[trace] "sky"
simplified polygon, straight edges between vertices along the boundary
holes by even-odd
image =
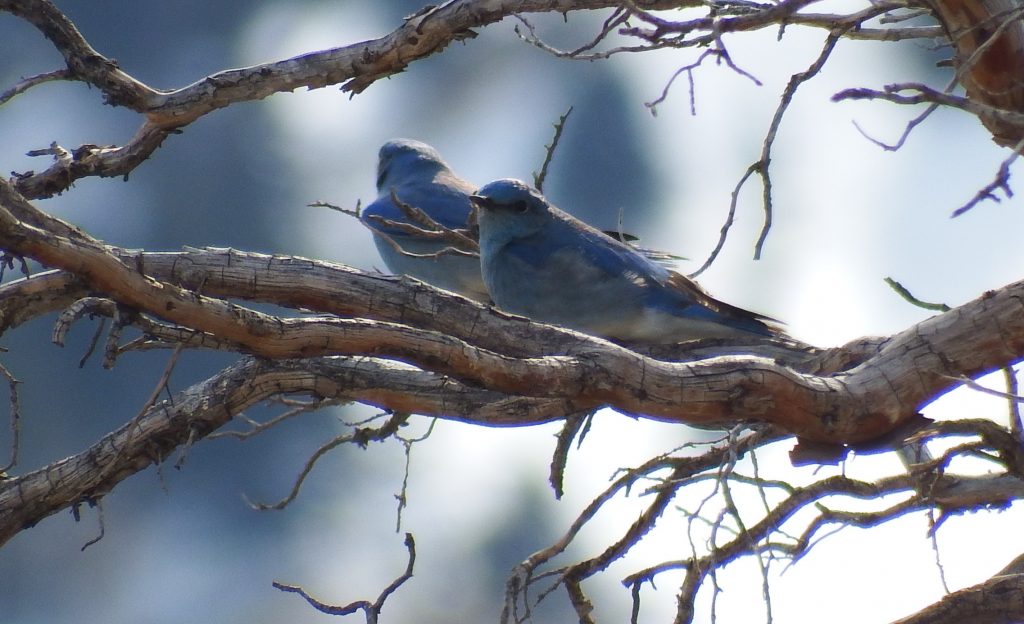
[[[546,190],[555,204],[605,229],[619,218],[648,245],[692,258],[678,269],[692,272],[714,248],[735,184],[758,155],[784,85],[817,57],[824,34],[790,27],[780,42],[772,30],[724,39],[734,63],[761,83],[708,60],[694,72],[693,115],[686,79],[678,79],[655,116],[645,107],[699,51],[666,50],[589,62],[558,60],[515,37],[511,18],[350,98],[334,87],[284,94],[214,112],[170,139],[128,179],[86,179],[41,206],[115,245],[158,250],[207,245],[318,257],[370,270],[383,268],[368,234],[352,219],[306,205],[319,199],[347,207],[373,200],[376,149],[389,138],[410,137],[435,145],[460,175],[479,184],[502,177],[528,178],[540,165],[555,119],[573,106]],[[822,74],[801,88],[780,127],[772,158],[774,218],[761,260],[751,258],[763,218],[760,181],[751,179],[739,195],[735,224],[721,255],[699,282],[723,300],[782,319],[793,336],[822,347],[900,331],[930,315],[899,298],[882,280],[892,276],[921,298],[956,305],[1019,279],[1024,212],[1018,198],[984,203],[955,220],[949,215],[992,179],[1007,151],[996,147],[976,118],[942,110],[916,129],[902,150],[885,152],[861,134],[892,142],[918,111],[880,102],[832,103],[829,97],[842,88],[918,80],[941,86],[949,77],[934,64],[949,53],[926,43],[841,42]],[[80,550],[98,532],[99,512],[85,509],[80,523],[63,512],[24,532],[0,550],[0,610],[15,624],[78,620],[120,622],[324,622],[329,618],[269,586],[272,580],[301,584],[326,601],[341,603],[377,595],[406,565],[401,533],[395,531],[396,501],[406,466],[402,444],[336,449],[317,465],[296,502],[283,512],[253,512],[244,501],[280,499],[314,449],[377,410],[352,405],[304,417],[249,441],[212,440],[191,448],[181,469],[167,463],[130,478],[103,501],[104,540]],[[403,530],[416,534],[417,575],[388,601],[384,622],[496,621],[507,574],[514,564],[556,539],[617,471],[703,435],[683,427],[638,421],[604,410],[568,468],[566,497],[556,502],[546,482],[557,426],[494,430],[438,421],[427,440],[413,445]],[[156,88],[178,88],[217,71],[381,36],[420,3],[331,2],[161,3],[63,5],[93,46]],[[777,622],[860,622],[902,618],[943,595],[926,517],[916,514],[871,531],[848,529],[826,539],[797,566],[772,571],[772,604]],[[64,350],[48,343],[52,319],[41,319],[3,337],[4,364],[23,380],[23,471],[78,451],[138,411],[161,373],[167,354],[137,353],[106,372],[95,361],[77,368],[93,328],[76,326]],[[138,127],[137,115],[102,105],[98,93],[79,85],[52,84],[35,89],[0,108],[0,155],[8,172],[44,166],[24,153],[56,141],[64,145],[123,143]],[[1018,508],[951,519],[937,535],[938,554],[951,590],[984,580],[1024,549]],[[589,586],[603,622],[628,619],[628,593],[618,581],[636,568],[687,554],[684,517],[679,511],[666,517],[647,541]],[[31,28],[0,14],[0,51],[13,62],[0,70],[2,84],[57,67],[60,59]],[[760,467],[769,478],[812,479],[838,472],[866,478],[900,469],[892,456],[854,457],[839,468],[790,468],[787,441],[759,453]],[[764,621],[757,569],[747,561],[720,575],[719,622]],[[592,554],[627,527],[646,500],[639,491],[609,508],[582,537],[575,555]],[[1005,423],[1006,404],[961,388],[924,410],[933,418],[988,417]],[[601,13],[531,18],[546,41],[568,48],[589,40],[605,16]],[[223,354],[184,354],[171,386],[181,390],[232,361]],[[668,573],[644,598],[643,623],[670,620],[678,578]],[[558,591],[537,610],[534,622],[562,622],[572,617]],[[709,619],[710,592],[703,593],[697,621]],[[420,417],[406,436],[425,434],[431,424]],[[265,418],[281,410],[270,406],[249,414]]]

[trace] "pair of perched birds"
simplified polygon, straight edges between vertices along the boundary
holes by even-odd
[[[518,180],[502,179],[478,188],[455,175],[435,149],[421,142],[403,139],[386,142],[380,150],[377,177],[378,198],[361,212],[361,219],[373,232],[376,245],[388,269],[483,302],[491,301],[504,311],[618,341],[663,344],[710,337],[779,336],[772,319],[714,299],[692,281],[651,259],[638,249],[580,221],[549,203],[538,191]],[[397,225],[411,220],[393,199],[420,209],[440,225],[453,229],[466,229],[475,205],[479,231],[479,258],[438,252],[451,244]]]

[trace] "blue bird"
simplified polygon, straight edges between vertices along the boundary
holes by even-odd
[[[772,324],[773,319],[718,301],[687,278],[645,257],[629,246],[584,223],[550,204],[539,192],[520,181],[507,179],[491,182],[474,193],[471,200],[477,205],[482,275],[495,305],[506,311],[622,342],[671,343],[710,337],[742,337],[782,335]]]
[[[436,150],[425,143],[406,139],[388,141],[380,148],[376,184],[378,198],[360,212],[361,221],[373,231],[376,246],[384,262],[393,273],[409,275],[438,287],[484,302],[490,299],[481,276],[478,258],[447,253],[436,255],[443,249],[452,245],[444,240],[430,239],[380,222],[375,217],[409,224],[409,218],[391,198],[392,190],[401,202],[420,209],[440,224],[451,229],[467,229],[473,209],[469,196],[477,187],[455,175]]]
[[[411,276],[440,288],[452,291],[485,303],[491,300],[482,278],[478,258],[439,252],[451,244],[446,241],[428,238],[381,222],[380,219],[409,224],[409,216],[392,200],[392,190],[401,202],[421,210],[438,223],[451,229],[467,229],[474,209],[469,197],[477,187],[457,176],[432,146],[410,139],[396,139],[387,142],[379,150],[376,188],[379,196],[360,213],[361,220],[374,234],[374,242],[385,264],[393,273]],[[682,257],[654,250],[637,247],[638,251],[657,262],[670,263]],[[632,235],[616,232],[607,233],[625,242],[637,240]]]

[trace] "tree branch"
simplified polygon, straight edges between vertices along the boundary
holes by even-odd
[[[967,108],[979,118],[999,145],[1010,147],[1024,141],[1024,123],[1021,116],[1024,111],[1024,83],[1019,79],[1024,73],[1024,24],[1021,19],[1024,10],[1017,2],[975,2],[968,0],[925,0],[945,30],[947,37],[955,49],[954,61],[957,71],[957,78],[964,87],[968,98],[977,108]]]
[[[581,336],[575,346],[558,355],[513,357],[473,344],[462,330],[446,334],[392,322],[326,317],[302,318],[274,317],[157,281],[127,266],[100,243],[80,232],[72,239],[53,235],[18,220],[5,208],[0,211],[0,246],[52,266],[78,272],[94,289],[122,304],[154,316],[238,344],[251,353],[274,359],[336,354],[385,356],[411,362],[420,367],[511,395],[571,398],[581,410],[608,404],[622,411],[673,422],[719,424],[750,420],[773,423],[805,439],[831,443],[857,443],[872,440],[917,417],[920,405],[953,386],[958,375],[972,376],[1004,365],[1024,355],[1024,315],[1020,315],[1022,282],[922,323],[893,338],[873,359],[838,377],[803,374],[772,360],[750,356],[714,357],[686,364],[655,360],[605,341]],[[478,305],[472,312],[477,316],[496,314]],[[26,203],[19,208],[30,214],[39,212]]]
[[[86,145],[65,152],[70,157],[57,159],[46,171],[16,174],[14,181],[19,192],[29,198],[48,198],[69,188],[78,179],[88,176],[125,176],[150,156],[170,133],[217,109],[241,102],[259,100],[269,96],[302,88],[315,89],[342,83],[342,91],[356,95],[381,79],[400,72],[413,62],[439,52],[452,42],[474,37],[473,28],[482,27],[518,13],[601,9],[618,6],[617,0],[454,0],[426,9],[405,19],[402,25],[383,37],[244,68],[221,71],[174,91],[160,91],[147,86],[121,70],[116,63],[97,52],[49,0],[0,0],[0,8],[28,21],[44,34],[64,57],[71,75],[100,89],[107,103],[130,108],[147,117],[132,139],[121,147]],[[665,9],[700,4],[696,1],[647,0],[638,4],[650,9]]]
[[[460,384],[456,381],[399,363],[364,357],[269,361],[246,357],[209,379],[176,394],[173,399],[158,403],[82,452],[29,473],[0,480],[0,544],[52,514],[80,502],[99,499],[126,478],[152,465],[165,461],[177,447],[206,436],[248,408],[274,396],[302,394],[359,401],[372,404],[396,406],[397,411],[442,415],[460,420],[459,414],[471,414],[474,422],[494,425],[538,423],[560,418],[573,406],[570,400],[522,399]]]
[[[939,601],[910,616],[897,620],[892,624],[957,624],[968,621],[974,624],[1008,624],[1024,620],[1024,574],[1018,571],[1010,573],[1004,571],[979,584],[948,594]]]

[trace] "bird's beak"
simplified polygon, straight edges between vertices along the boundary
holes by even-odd
[[[490,198],[478,195],[473,194],[469,196],[470,200],[473,204],[479,208],[484,209],[488,209],[493,208],[493,202]]]

